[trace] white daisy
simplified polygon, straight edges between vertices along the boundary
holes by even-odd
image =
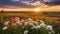
[[[4,26],[2,30],[6,30],[7,28],[7,26],[5,26],[5,28]]]
[[[48,25],[47,24],[46,29],[51,30],[54,28],[50,25]]]
[[[45,27],[47,25],[45,23],[41,23],[40,25],[41,27]]]
[[[8,21],[3,24],[8,25],[9,21]]]
[[[28,30],[26,30],[25,29],[24,34],[28,34]]]

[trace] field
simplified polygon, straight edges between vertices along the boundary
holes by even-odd
[[[4,11],[0,12],[0,34],[58,34],[59,33],[60,34],[60,12],[38,12],[36,13],[36,12],[22,12],[21,10],[20,12],[4,12]],[[40,22],[39,22],[40,19]],[[37,20],[38,19],[38,21]],[[33,23],[31,24],[31,23]],[[36,25],[34,26],[34,25]],[[32,25],[33,24],[33,25]],[[39,24],[40,24],[40,25]],[[42,25],[41,25],[42,24]],[[47,26],[46,26],[47,25]],[[32,28],[32,29],[31,28]]]

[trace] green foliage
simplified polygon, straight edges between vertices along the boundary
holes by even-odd
[[[60,33],[60,25],[56,24],[53,25],[53,29],[55,32],[55,34]]]
[[[48,30],[44,27],[43,26],[40,30],[40,34],[48,34],[49,30]]]

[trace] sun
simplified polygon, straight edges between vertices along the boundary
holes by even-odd
[[[42,9],[38,8],[34,8],[35,13],[36,12],[38,12]]]

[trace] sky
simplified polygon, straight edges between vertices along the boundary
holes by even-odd
[[[28,0],[30,2],[27,2],[27,0],[4,0],[0,0],[0,7],[29,7],[27,8],[31,7],[40,6],[45,4],[46,3],[40,3],[40,1],[32,0]],[[55,4],[58,5],[56,4],[60,4],[60,0],[55,0],[57,1],[52,2],[52,0],[42,0],[47,3],[46,4],[53,4],[51,5]],[[35,1],[35,2],[34,3],[34,1]],[[49,3],[49,2],[50,2],[51,3]]]

